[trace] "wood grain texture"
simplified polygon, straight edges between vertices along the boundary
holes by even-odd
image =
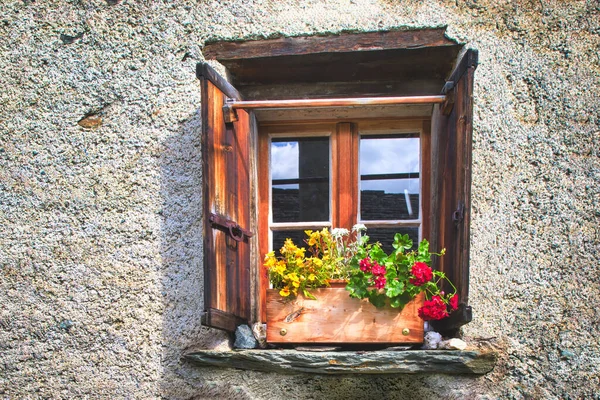
[[[259,252],[260,258],[258,262],[260,293],[259,299],[260,321],[266,321],[266,293],[269,287],[268,273],[266,268],[263,264],[263,259],[269,250],[269,237],[270,193],[270,173],[269,169],[270,159],[270,144],[267,132],[260,132],[258,139],[258,232]]]
[[[222,107],[226,97],[221,89],[210,80],[201,76],[202,98],[202,110],[203,180],[204,222],[205,315],[204,320],[206,325],[233,331],[236,323],[249,320],[251,316],[250,279],[250,245],[247,238],[243,241],[237,242],[226,232],[220,229],[215,229],[208,221],[211,213],[219,215],[234,221],[248,231],[250,227],[250,174],[249,165],[250,115],[245,111],[238,112],[238,121],[227,125],[223,119]]]
[[[311,291],[318,300],[305,299],[302,295],[291,301],[282,298],[276,290],[268,290],[267,295],[267,341],[271,343],[421,343],[423,339],[423,322],[417,315],[418,308],[422,306],[423,296],[419,296],[405,307],[401,312],[388,306],[377,309],[366,300],[352,299],[344,288],[322,288]],[[302,310],[292,322],[284,322],[287,317],[298,310]],[[402,333],[403,328],[408,328],[411,332],[407,336]],[[281,335],[281,329],[286,329],[286,335]]]
[[[444,77],[432,77],[410,80],[402,79],[402,75],[398,75],[394,80],[381,81],[377,80],[366,80],[343,82],[303,82],[283,84],[250,84],[237,87],[240,92],[244,93],[244,98],[256,100],[263,100],[323,98],[369,97],[433,95],[439,94],[439,87],[444,84]]]
[[[474,71],[476,67],[476,51],[468,50],[457,64],[457,69],[452,75],[454,80],[455,103],[449,115],[443,115],[439,106],[435,105],[432,120],[432,155],[431,210],[432,248],[437,250],[446,247],[446,255],[435,261],[434,266],[447,274],[457,288],[461,304],[468,304],[469,284],[469,263],[471,188],[472,126],[473,102],[472,98]],[[462,215],[454,213],[462,209]]]
[[[223,41],[206,44],[203,49],[203,53],[206,59],[216,59],[220,61],[228,60],[301,55],[323,53],[356,52],[398,49],[413,49],[427,47],[456,46],[456,42],[445,37],[445,28],[432,28],[432,29],[386,31],[320,36],[305,36],[246,41]]]
[[[392,105],[376,106],[354,107],[331,107],[300,109],[259,109],[255,110],[256,115],[261,124],[266,124],[270,123],[279,124],[283,122],[288,122],[294,124],[310,122],[341,121],[349,121],[382,119],[386,120],[404,118],[409,119],[420,118],[429,118],[432,113],[432,104],[422,104],[420,105]]]
[[[420,176],[421,180],[421,218],[422,224],[421,229],[422,235],[422,239],[430,240],[431,232],[431,222],[429,217],[431,206],[431,120],[424,120],[422,126],[420,139],[421,143],[421,172]]]
[[[242,100],[242,97],[238,90],[234,87],[225,79],[216,72],[208,63],[204,62],[199,62],[196,67],[196,74],[198,79],[205,79],[209,81],[228,97],[232,99],[238,100]]]
[[[357,129],[357,125],[352,123],[338,123],[332,146],[332,214],[333,218],[332,222],[332,226],[351,230],[353,226],[357,222],[358,204],[358,153],[359,139]]]

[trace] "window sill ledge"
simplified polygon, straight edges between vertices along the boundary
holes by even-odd
[[[404,374],[427,373],[458,374],[471,374],[480,375],[490,372],[496,364],[497,355],[492,352],[437,350],[381,351],[358,352],[354,351],[324,352],[305,352],[293,350],[250,350],[222,351],[205,350],[185,355],[184,358],[202,366],[208,366],[290,374],[299,373],[308,373],[332,375],[341,374]]]

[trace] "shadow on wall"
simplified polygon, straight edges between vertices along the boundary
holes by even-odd
[[[202,236],[202,203],[201,188],[202,180],[201,145],[201,122],[199,110],[181,125],[180,129],[163,143],[160,162],[162,207],[161,214],[161,292],[163,304],[162,343],[160,374],[160,390],[162,396],[180,398],[197,394],[202,381],[197,375],[197,371],[180,359],[183,354],[202,348],[229,348],[229,338],[225,333],[201,326],[201,314],[203,309]]]

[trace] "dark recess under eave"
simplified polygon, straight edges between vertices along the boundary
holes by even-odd
[[[435,32],[437,36],[431,39],[431,44],[422,43],[417,47],[412,47],[408,44],[402,48],[394,41],[395,48],[387,49],[375,46],[371,49],[356,51],[344,51],[343,46],[333,46],[331,53],[321,48],[311,54],[304,46],[301,55],[293,54],[292,48],[289,52],[274,51],[270,54],[265,43],[254,42],[261,52],[249,50],[247,58],[239,50],[233,57],[231,47],[234,43],[224,43],[207,45],[206,51],[210,54],[209,58],[218,60],[228,70],[230,82],[238,89],[247,100],[291,98],[348,97],[358,96],[423,95],[438,94],[451,72],[462,45],[444,38],[443,30],[431,31],[426,31],[426,38]],[[354,39],[364,44],[364,34],[338,35],[340,42],[346,43]],[[251,46],[253,42],[241,42],[240,46]],[[334,39],[328,37],[329,44]],[[226,46],[230,48],[229,52],[225,51]],[[294,38],[287,39],[293,42]]]

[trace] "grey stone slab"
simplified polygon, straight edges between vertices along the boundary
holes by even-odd
[[[379,351],[363,352],[351,351],[315,353],[292,350],[261,350],[221,351],[205,350],[186,355],[185,358],[199,365],[283,373],[348,374],[405,374],[428,373],[457,374],[484,374],[492,370],[496,362],[496,354],[489,352],[485,353],[474,351],[432,351],[422,350],[401,352],[391,351]]]

